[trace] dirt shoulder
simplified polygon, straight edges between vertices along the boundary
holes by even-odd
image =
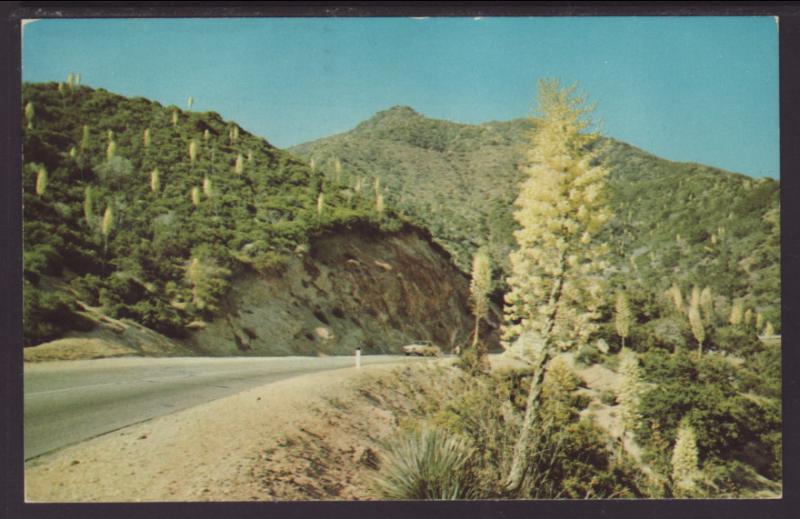
[[[295,499],[373,499],[369,481],[379,465],[379,442],[393,431],[396,425],[392,414],[375,406],[358,391],[365,383],[390,374],[398,366],[388,364],[344,369],[292,378],[119,430],[29,461],[25,467],[26,499],[31,502],[206,501],[290,500]]]

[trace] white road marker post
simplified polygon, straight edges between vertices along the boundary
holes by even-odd
[[[355,358],[356,368],[359,369],[361,368],[361,349],[362,348],[358,347],[355,352]]]

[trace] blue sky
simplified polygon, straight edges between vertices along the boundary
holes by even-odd
[[[41,20],[23,27],[23,81],[63,81],[70,71],[81,73],[83,84],[130,96],[141,96],[184,107],[188,96],[194,96],[196,111],[214,110],[281,148],[348,130],[377,112],[395,105],[407,105],[428,116],[468,123],[524,117],[532,112],[538,79],[557,76],[565,83],[576,82],[597,106],[596,116],[604,121],[604,133],[671,160],[699,162],[758,177],[779,177],[778,32],[773,17],[586,17],[578,18],[393,18]]]

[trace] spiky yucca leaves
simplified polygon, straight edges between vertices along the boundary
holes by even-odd
[[[642,392],[642,377],[639,365],[639,360],[635,352],[626,348],[621,351],[620,355],[621,359],[619,367],[619,372],[622,377],[622,382],[619,390],[618,399],[621,409],[621,414],[624,432],[633,432],[642,418],[639,409]]]
[[[409,433],[388,446],[384,466],[376,482],[377,488],[385,499],[447,500],[466,499],[471,497],[472,493],[470,486],[469,473],[466,469],[473,451],[467,440],[460,437],[448,435],[437,429],[425,428]]]
[[[699,458],[697,446],[696,435],[693,429],[685,418],[679,426],[671,460],[673,485],[678,496],[690,495],[696,487],[696,483],[699,476]]]
[[[608,246],[597,242],[597,235],[611,216],[605,198],[605,180],[608,172],[587,148],[596,138],[586,133],[591,127],[591,109],[586,106],[585,99],[575,93],[575,87],[562,88],[557,80],[539,82],[539,109],[543,116],[533,136],[526,169],[527,179],[523,182],[516,204],[518,209],[514,216],[521,228],[514,232],[519,248],[510,255],[512,275],[507,279],[510,289],[506,297],[506,321],[504,337],[511,340],[528,331],[540,336],[543,342],[543,353],[534,365],[534,375],[528,396],[525,415],[507,484],[508,490],[516,490],[522,482],[529,460],[528,452],[536,449],[536,438],[531,438],[531,432],[537,428],[543,375],[553,349],[567,349],[586,342],[595,329],[604,290],[604,273],[607,267]]]
[[[616,296],[615,307],[615,325],[617,333],[622,341],[621,346],[625,349],[625,340],[629,337],[631,322],[631,312],[629,302],[627,295],[624,291],[619,291]]]

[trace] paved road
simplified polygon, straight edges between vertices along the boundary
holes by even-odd
[[[53,450],[143,421],[227,396],[261,385],[313,372],[354,366],[354,357],[305,357],[239,358],[131,358],[46,363],[26,365],[24,375],[24,455],[27,460]],[[402,356],[379,355],[362,357],[362,364],[416,361]]]

